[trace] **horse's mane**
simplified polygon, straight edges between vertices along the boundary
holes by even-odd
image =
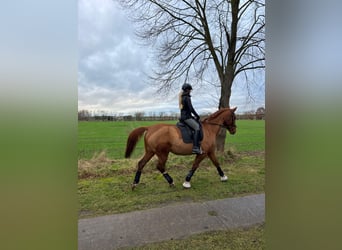
[[[222,112],[226,111],[228,108],[223,108],[221,109],[220,109],[207,117],[208,118],[206,118],[202,121],[208,121],[212,119],[214,119],[219,116]]]

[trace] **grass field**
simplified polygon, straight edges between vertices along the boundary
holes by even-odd
[[[167,170],[174,180],[175,187],[171,188],[160,173],[155,167],[156,159],[152,159],[145,167],[142,174],[140,183],[134,191],[131,190],[131,184],[133,180],[137,162],[143,153],[143,140],[140,141],[131,159],[124,159],[124,153],[127,137],[130,131],[139,126],[147,126],[159,122],[79,122],[78,131],[78,146],[79,150],[78,177],[79,218],[84,218],[108,214],[121,213],[163,206],[167,204],[204,201],[260,193],[264,192],[265,176],[265,161],[264,157],[265,143],[265,121],[243,120],[237,120],[238,131],[233,137],[227,133],[225,153],[218,156],[222,169],[229,178],[228,182],[221,182],[214,166],[208,159],[204,160],[192,178],[192,189],[184,189],[181,185],[192,164],[194,156],[178,156],[171,154],[166,165]],[[264,230],[264,225],[246,229],[228,230],[209,232],[183,239],[151,244],[131,249],[186,249],[189,245],[193,249],[265,249]],[[175,124],[176,120],[163,123]]]
[[[78,190],[80,209],[80,217],[94,216],[104,214],[125,212],[159,206],[173,202],[200,201],[224,198],[253,193],[259,193],[264,191],[264,179],[265,175],[264,160],[264,121],[244,120],[237,120],[238,131],[235,136],[227,135],[226,149],[230,149],[218,157],[219,161],[223,170],[229,177],[229,181],[225,183],[220,182],[216,169],[207,158],[203,161],[192,179],[193,184],[191,190],[184,190],[181,185],[187,173],[191,167],[194,156],[182,156],[170,155],[166,167],[176,184],[176,188],[170,188],[155,166],[156,160],[152,159],[145,167],[141,178],[141,182],[135,191],[131,191],[131,185],[136,168],[136,164],[143,153],[143,140],[140,141],[140,145],[131,159],[123,159],[127,136],[130,131],[136,127],[149,125],[157,122],[79,122],[79,166],[78,173],[79,177]],[[171,124],[176,122],[171,120]]]
[[[95,153],[106,151],[107,157],[115,159],[122,159],[124,156],[124,152],[128,135],[133,129],[142,126],[147,126],[161,122],[155,121],[119,121],[117,122],[79,122],[78,127],[78,159],[89,159],[94,156]],[[227,133],[226,142],[226,148],[232,148],[236,151],[241,152],[264,151],[265,147],[265,120],[237,120],[237,133],[232,136]],[[138,144],[131,158],[141,157],[143,153],[143,141],[141,140]],[[178,121],[167,121],[162,123],[175,124]]]

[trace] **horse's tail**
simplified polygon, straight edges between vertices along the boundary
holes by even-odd
[[[141,137],[147,129],[147,127],[141,127],[134,129],[129,135],[127,141],[125,154],[125,158],[129,158],[134,150],[137,143]]]

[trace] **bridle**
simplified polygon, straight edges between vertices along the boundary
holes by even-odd
[[[211,125],[219,126],[221,127],[229,130],[233,128],[236,128],[236,125],[226,125],[224,120],[223,124],[216,123],[207,121],[204,123]],[[234,123],[235,117],[234,113],[233,115],[232,119],[232,123]]]

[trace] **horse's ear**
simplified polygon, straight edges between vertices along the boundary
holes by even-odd
[[[234,112],[235,112],[237,108],[236,106],[235,106],[230,109]]]

